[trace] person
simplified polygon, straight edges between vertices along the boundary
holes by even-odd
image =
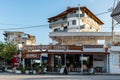
[[[66,65],[64,68],[64,74],[67,75],[68,73]]]

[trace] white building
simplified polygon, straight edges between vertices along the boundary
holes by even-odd
[[[83,47],[83,51],[78,53],[75,53],[74,51],[70,54],[66,52],[63,53],[66,54],[66,61],[67,67],[70,67],[71,63],[73,67],[74,68],[69,70],[73,71],[77,71],[76,65],[77,67],[79,64],[82,68],[81,60],[79,63],[79,58],[83,57],[89,64],[88,69],[89,67],[93,67],[95,68],[97,72],[108,72],[109,66],[108,57],[109,53],[105,51],[105,43],[109,43],[111,40],[111,35],[113,35],[109,32],[100,32],[102,29],[103,22],[97,17],[86,7],[81,7],[79,13],[79,8],[77,7],[72,7],[74,8],[68,7],[67,10],[66,10],[59,14],[55,16],[48,19],[49,24],[50,22],[50,27],[52,30],[49,35],[52,40],[53,40],[53,44],[66,45],[72,45],[81,46]],[[63,57],[62,53],[60,56],[61,51],[56,54],[52,55],[49,56],[55,59],[54,61],[51,61],[51,64],[55,66],[57,60],[55,56]],[[80,13],[80,17],[78,16]],[[75,62],[77,62],[76,63],[72,63]],[[77,65],[75,64],[77,63]],[[84,65],[84,62],[83,63]]]
[[[36,39],[35,41],[35,36],[29,34],[23,33],[25,32],[11,31],[5,31],[3,35],[4,35],[4,39],[6,43],[20,44],[27,45],[35,45]]]
[[[110,66],[110,73],[115,74],[113,73],[118,74],[120,74],[120,46],[112,46],[110,49],[110,54],[109,63],[110,61],[109,66],[110,64],[109,68]]]
[[[97,32],[101,31],[103,22],[97,17],[86,7],[82,7],[81,6],[80,11],[79,13],[78,7],[68,7],[67,10],[66,10],[59,14],[53,17],[49,18],[48,17],[48,21],[50,24],[50,28],[51,28],[53,32]],[[80,18],[79,16],[80,14]],[[80,24],[80,28],[79,26]]]

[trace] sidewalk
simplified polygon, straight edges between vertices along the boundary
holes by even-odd
[[[73,72],[68,72],[67,76],[68,75],[116,75],[120,76],[120,74],[116,74],[106,73],[97,73],[93,74],[85,73]],[[62,75],[58,72],[47,72],[44,74],[47,74],[50,75],[48,74],[53,75]]]

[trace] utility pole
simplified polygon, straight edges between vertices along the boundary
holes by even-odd
[[[78,32],[80,32],[80,4],[78,4]]]
[[[112,37],[111,35],[112,39],[112,45],[114,45],[114,28],[116,24],[114,24],[114,20],[112,16],[112,29],[111,33]],[[114,0],[112,11],[114,11],[116,0]],[[117,0],[117,5],[119,1],[120,0]]]
[[[114,21],[112,17],[112,37],[111,35],[112,39],[112,45],[114,45]]]

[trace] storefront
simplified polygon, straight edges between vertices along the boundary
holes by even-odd
[[[62,66],[66,66],[69,73],[70,72],[87,72],[91,67],[95,68],[96,72],[108,72],[108,67],[109,69],[108,64],[109,66],[108,57],[109,53],[103,50],[104,51],[97,51],[97,52],[93,50],[94,51],[87,51],[83,50],[86,48],[83,49],[83,46],[67,45],[40,45],[36,46],[25,46],[24,49],[23,58],[27,58],[28,56],[32,58],[40,58],[40,54],[44,53],[48,54],[48,62],[47,71],[59,71],[59,70]]]

